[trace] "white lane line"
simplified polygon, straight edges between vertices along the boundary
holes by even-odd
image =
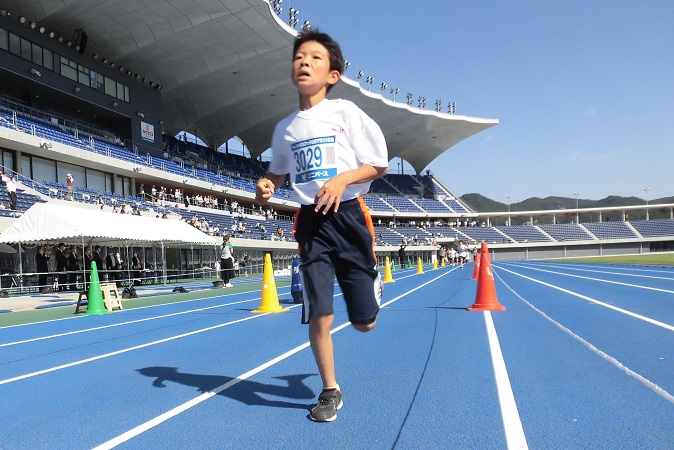
[[[94,448],[94,450],[102,450],[111,449],[133,438],[207,400],[221,392],[276,364],[305,349],[310,346],[310,342],[306,342],[233,379],[228,382],[194,398],[178,406],[107,441]],[[381,307],[387,306],[452,272],[448,271],[412,289],[381,305]],[[349,326],[351,322],[346,322],[331,330],[331,335]]]
[[[626,283],[597,278],[588,277],[560,272],[553,271],[547,270],[531,267],[524,267],[532,270],[564,276],[568,277],[577,278],[605,283],[637,288],[642,289],[674,294],[674,290],[669,290],[640,285]],[[498,266],[502,268],[504,267]]]
[[[200,308],[168,314],[146,318],[128,321],[119,323],[96,327],[79,330],[44,336],[18,341],[0,344],[0,348],[21,344],[34,342],[43,340],[72,335],[116,327],[148,321],[182,315],[201,311],[244,303],[252,301],[257,299],[249,299],[240,301]],[[136,309],[126,310],[124,311],[135,311]]]
[[[221,324],[201,329],[159,340],[143,344],[96,356],[53,367],[7,379],[0,380],[0,385],[8,384],[17,381],[56,371],[75,366],[95,361],[117,355],[163,343],[209,331],[238,323],[243,322],[268,315],[273,313],[263,313],[259,314]],[[293,308],[301,305],[293,305],[288,308]]]
[[[222,293],[209,296],[205,296],[201,298],[187,300],[144,306],[132,309],[134,310],[139,310],[151,308],[157,308],[172,305],[179,305],[192,302],[195,302],[212,299],[222,296],[223,297],[237,294],[232,293],[230,294]],[[26,323],[4,326],[0,326],[0,330],[10,329],[11,328],[26,327],[61,321],[77,319],[82,319],[86,316],[79,315],[77,316],[69,317]],[[145,299],[154,298],[159,296],[147,296],[141,298]],[[254,290],[242,292],[239,294],[255,292]],[[161,296],[167,294],[158,294]],[[260,292],[260,289],[256,290]]]
[[[591,351],[630,376],[636,379],[660,396],[671,403],[674,403],[674,396],[660,386],[625,366],[620,361],[597,348],[589,342],[558,322],[553,319],[524,298],[505,282],[501,277],[497,275],[500,281],[515,295],[536,312],[549,321],[555,326],[579,342]]]
[[[568,270],[580,272],[600,273],[601,274],[630,277],[654,279],[668,281],[673,281],[674,277],[669,277],[650,275],[643,275],[634,273],[622,272],[618,272],[606,270],[592,269],[566,266],[550,263],[545,263],[545,267],[550,267],[562,270]],[[527,263],[523,264],[518,264],[518,266],[534,269],[541,266],[531,263]],[[614,270],[618,268],[610,268]],[[658,273],[662,273],[664,272],[660,271]],[[663,273],[670,273],[672,271]]]
[[[527,443],[512,389],[498,338],[490,311],[485,311],[484,314],[493,367],[496,383],[502,418],[506,437],[507,448],[511,450],[518,449],[528,449]]]
[[[661,327],[670,331],[674,331],[674,326],[655,320],[650,318],[612,305],[592,298],[554,285],[524,275],[507,269],[501,266],[499,269],[534,282],[585,300],[605,307],[635,318],[655,325]]]

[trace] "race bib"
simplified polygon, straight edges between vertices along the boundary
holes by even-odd
[[[337,174],[337,169],[335,165],[335,136],[326,136],[293,143],[291,148],[295,164],[295,177],[294,184],[300,184],[317,180],[329,179]]]

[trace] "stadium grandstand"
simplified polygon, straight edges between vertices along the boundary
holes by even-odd
[[[274,125],[296,108],[296,95],[289,85],[290,55],[298,24],[285,22],[276,3],[259,0],[213,2],[196,0],[181,7],[169,1],[154,1],[155,9],[132,0],[103,1],[84,11],[78,2],[49,2],[37,0],[0,0],[0,162],[5,173],[17,183],[16,200],[4,188],[0,190],[0,241],[7,243],[0,250],[4,289],[39,289],[35,255],[40,244],[53,248],[65,235],[56,233],[52,216],[40,216],[42,224],[26,217],[34,204],[54,203],[75,218],[85,209],[99,212],[101,222],[113,221],[113,213],[129,215],[118,227],[124,234],[113,243],[90,232],[73,235],[67,244],[88,245],[104,242],[103,257],[109,249],[121,249],[125,261],[135,252],[141,253],[142,274],[135,278],[153,282],[186,276],[208,276],[216,257],[215,245],[196,239],[192,242],[137,241],[133,215],[154,218],[158,237],[166,221],[183,221],[213,237],[232,235],[237,257],[250,273],[260,272],[265,253],[272,251],[275,268],[288,268],[296,250],[292,235],[295,208],[288,186],[279,188],[269,206],[261,208],[253,202],[256,182],[268,166],[263,155],[269,146]],[[395,256],[401,243],[408,244],[407,252],[430,261],[440,247],[448,247],[463,239],[474,247],[488,241],[494,258],[515,259],[638,253],[671,250],[674,245],[674,205],[646,205],[574,210],[478,213],[465,203],[442,180],[425,168],[437,157],[465,139],[499,123],[495,120],[424,110],[386,98],[361,87],[359,79],[348,71],[329,96],[352,100],[379,123],[387,140],[390,158],[401,158],[416,170],[412,174],[392,173],[374,182],[365,200],[375,221],[376,249],[380,261]],[[228,142],[236,137],[247,148],[240,155],[229,148]],[[666,211],[669,217],[648,221],[648,210]],[[622,213],[622,221],[606,221],[601,214]],[[579,214],[596,216],[595,221],[579,222]],[[647,220],[628,220],[643,211]],[[523,225],[511,225],[514,216],[522,218]]]

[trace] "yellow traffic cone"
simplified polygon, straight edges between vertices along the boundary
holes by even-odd
[[[424,273],[422,265],[422,260],[420,256],[418,259],[417,270],[417,274],[422,274]]]
[[[446,266],[445,258],[442,258],[441,261],[441,267],[443,268],[447,267]]]
[[[395,281],[392,276],[392,274],[389,257],[387,255],[385,262],[384,279],[382,280],[384,283],[389,282],[393,282]]]
[[[271,259],[271,256],[268,252],[265,256],[265,260],[263,273],[262,292],[260,307],[252,312],[257,313],[266,313],[287,311],[289,308],[282,308],[279,303],[277,290],[273,273],[273,267]]]
[[[433,270],[437,270],[438,268],[437,259],[433,260]]]
[[[92,260],[91,266],[89,286],[89,291],[87,297],[87,309],[85,313],[87,315],[101,315],[106,314],[109,312],[105,307],[104,301],[102,295],[100,282],[97,270],[96,262]]]

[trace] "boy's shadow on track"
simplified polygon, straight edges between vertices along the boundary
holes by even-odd
[[[254,405],[285,408],[289,408],[310,410],[314,404],[304,404],[278,400],[269,400],[260,395],[261,394],[292,399],[314,399],[316,395],[302,380],[315,374],[300,374],[275,377],[286,382],[287,386],[268,384],[246,380],[242,380],[232,386],[220,391],[217,395],[222,395],[252,406]],[[195,386],[199,392],[206,393],[233,381],[233,377],[214,375],[204,375],[179,372],[176,367],[148,367],[136,370],[141,374],[154,379],[152,385],[161,389],[168,386],[164,383],[168,381],[188,386]]]

